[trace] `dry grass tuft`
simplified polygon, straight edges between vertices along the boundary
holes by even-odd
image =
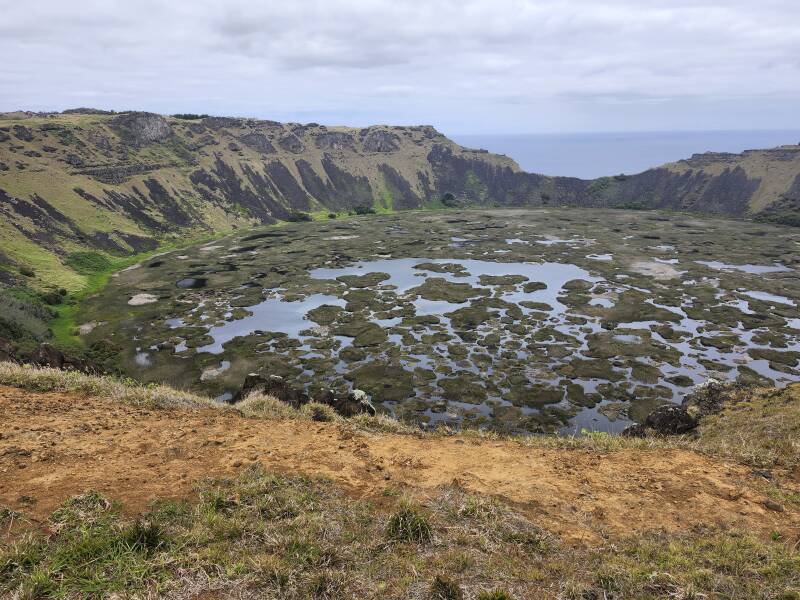
[[[309,402],[300,408],[300,414],[313,421],[322,422],[328,422],[341,421],[342,418],[331,406],[317,402]]]
[[[282,401],[271,395],[267,395],[260,392],[255,392],[250,394],[242,401],[236,404],[235,408],[241,412],[245,417],[251,418],[274,419],[294,419],[301,418],[299,411]]]

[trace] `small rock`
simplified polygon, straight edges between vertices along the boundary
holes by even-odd
[[[132,306],[137,306],[144,305],[157,302],[158,299],[154,294],[141,293],[135,295],[129,299],[128,304]]]
[[[784,512],[785,508],[780,504],[770,499],[765,499],[762,503],[764,507],[770,510],[777,512]]]

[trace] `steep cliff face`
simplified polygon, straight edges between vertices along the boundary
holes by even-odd
[[[458,146],[431,127],[372,127],[360,129],[223,117],[180,119],[139,112],[113,114],[82,109],[53,115],[16,113],[0,116],[0,246],[7,273],[30,267],[41,280],[73,289],[82,286],[83,276],[71,267],[70,255],[91,250],[120,256],[153,247],[167,238],[185,239],[189,234],[210,233],[286,219],[294,211],[334,213],[365,206],[398,210],[445,204],[460,206],[560,206],[662,208],[751,216],[796,223],[800,201],[800,146],[735,154],[707,154],[631,176],[620,176],[589,181],[524,173],[512,159]]]

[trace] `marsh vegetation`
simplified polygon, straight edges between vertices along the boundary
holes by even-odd
[[[636,211],[510,210],[374,215],[345,220],[293,224],[249,232],[162,255],[121,272],[107,287],[84,303],[78,320],[96,325],[85,337],[88,344],[102,340],[119,348],[119,368],[142,381],[167,382],[227,400],[249,372],[282,375],[300,386],[365,389],[382,410],[414,423],[483,426],[511,432],[590,430],[617,431],[663,403],[680,400],[694,385],[710,378],[778,386],[800,379],[800,276],[800,234],[796,230],[761,224]]]

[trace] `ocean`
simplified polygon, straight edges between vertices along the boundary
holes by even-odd
[[[544,134],[496,135],[450,135],[451,139],[464,146],[483,149],[510,156],[526,171],[551,175],[571,176],[588,179],[619,174],[634,174],[659,165],[689,157],[693,154],[709,151],[738,153],[748,149],[770,148],[781,145],[800,143],[800,131],[796,130],[745,131],[642,132],[628,133]]]

